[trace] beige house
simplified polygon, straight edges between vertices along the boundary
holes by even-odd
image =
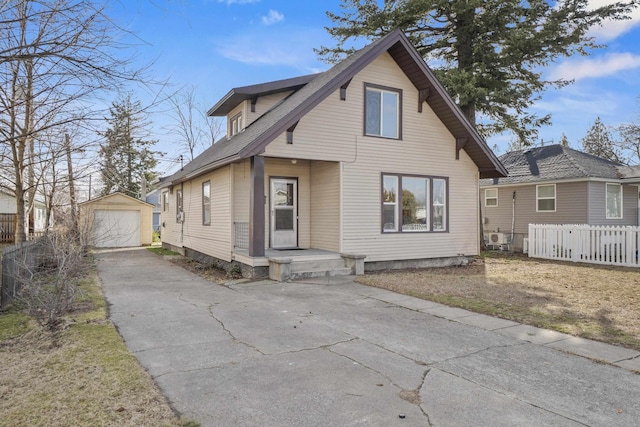
[[[89,244],[96,247],[132,247],[148,245],[152,244],[152,217],[153,205],[118,192],[87,201],[79,204],[80,229],[87,233],[87,239]]]
[[[277,279],[334,274],[360,274],[365,270],[462,263],[479,253],[478,178],[503,177],[507,172],[472,127],[402,32],[395,31],[352,55],[323,73],[233,89],[209,110],[209,115],[227,117],[227,135],[175,174],[162,180],[162,245],[225,267],[240,266],[245,275],[267,275]]]

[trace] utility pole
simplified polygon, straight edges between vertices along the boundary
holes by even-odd
[[[69,189],[71,208],[71,229],[74,234],[78,232],[78,226],[76,204],[76,197],[74,181],[73,172],[72,160],[71,155],[71,146],[69,134],[67,133],[65,136],[65,147],[67,159],[68,176],[69,184]]]

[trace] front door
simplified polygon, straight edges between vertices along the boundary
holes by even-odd
[[[271,217],[270,224],[271,247],[276,249],[291,248],[297,247],[297,179],[271,178],[270,202],[270,213]]]

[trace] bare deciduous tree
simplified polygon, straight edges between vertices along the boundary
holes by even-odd
[[[118,42],[115,36],[124,32],[105,15],[105,5],[89,0],[8,0],[0,2],[0,25],[2,29],[0,40],[0,139],[5,147],[1,159],[9,172],[5,179],[16,196],[17,212],[16,242],[25,241],[25,195],[30,194],[29,204],[33,204],[35,193],[31,191],[39,182],[31,166],[50,159],[51,155],[43,150],[50,145],[42,138],[46,132],[79,122],[89,123],[99,118],[104,107],[98,99],[100,94],[117,90],[127,81],[138,81],[143,70],[133,70],[129,68],[130,61],[122,56],[127,47]]]

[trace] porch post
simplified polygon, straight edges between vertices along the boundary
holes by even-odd
[[[264,157],[258,155],[251,157],[250,168],[250,207],[249,230],[249,256],[254,257],[263,257],[265,254],[265,196]]]

